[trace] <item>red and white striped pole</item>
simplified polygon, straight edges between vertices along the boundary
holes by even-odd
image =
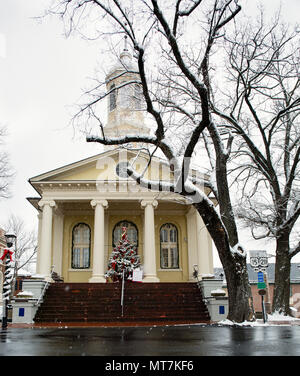
[[[12,254],[14,253],[12,250],[16,237],[15,235],[5,235],[7,244],[7,249],[4,249],[4,251],[2,257],[0,258],[3,262],[5,266],[4,274],[3,289],[3,297],[2,320],[2,329],[6,329],[7,328],[8,310],[8,302],[10,298],[11,290],[11,285],[13,277],[11,273],[11,268]]]
[[[10,297],[11,289],[11,284],[13,276],[12,277],[11,270],[11,260],[10,258],[7,254],[4,258],[5,262],[4,280],[3,285],[3,300],[2,321],[2,329],[6,329],[7,327],[8,306],[8,302]]]

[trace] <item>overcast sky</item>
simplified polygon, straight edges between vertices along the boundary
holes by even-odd
[[[26,197],[38,196],[28,182],[29,178],[39,174],[96,154],[101,151],[100,146],[85,142],[84,136],[78,133],[73,138],[73,130],[69,125],[72,112],[71,107],[78,102],[82,90],[88,83],[87,78],[92,76],[97,63],[101,60],[100,51],[100,41],[89,42],[73,37],[66,39],[63,34],[63,23],[57,18],[47,18],[39,22],[33,17],[41,16],[50,0],[1,0],[0,5],[0,125],[6,125],[9,133],[6,142],[6,148],[10,155],[12,164],[17,173],[12,189],[13,198],[0,201],[0,225],[5,222],[11,213],[21,217],[26,221],[29,227],[37,227],[36,210],[27,202]],[[298,21],[300,12],[300,0],[263,0],[264,5],[270,13],[282,3],[282,14],[285,19],[292,22]],[[244,9],[247,14],[256,14],[258,0],[244,0]]]

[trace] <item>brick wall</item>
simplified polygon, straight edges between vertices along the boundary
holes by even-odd
[[[291,289],[290,306],[295,308],[298,312],[297,317],[300,317],[300,283],[291,283]],[[258,289],[256,283],[255,285],[251,285],[251,289],[253,298],[254,309],[257,313],[262,311],[262,301],[261,297],[258,293]],[[266,310],[268,307],[268,301],[270,304],[270,306],[268,311],[271,312],[271,306],[273,298],[274,286],[274,284],[269,284],[269,298],[267,294],[264,296],[264,300],[266,304]]]

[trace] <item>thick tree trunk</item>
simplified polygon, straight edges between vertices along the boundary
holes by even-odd
[[[246,261],[246,256],[243,256],[236,253],[234,255],[231,251],[227,234],[217,214],[213,211],[207,210],[205,202],[195,205],[215,243],[224,271],[226,277],[229,302],[229,313],[227,318],[232,321],[239,323],[245,321],[251,321],[255,318],[251,290],[249,283]]]
[[[273,300],[272,311],[281,313],[285,315],[290,315],[290,306],[289,302],[290,298],[290,278],[291,260],[289,254],[289,233],[284,234],[277,239],[276,250],[275,278],[274,291]]]
[[[230,256],[223,264],[224,270],[226,277],[228,293],[229,303],[229,310],[228,319],[236,322],[251,321],[255,319],[252,295],[250,286],[249,281],[246,261],[246,257],[236,255],[233,257],[234,261],[230,260]]]

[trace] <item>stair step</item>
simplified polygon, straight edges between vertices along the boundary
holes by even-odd
[[[58,283],[54,283],[50,285],[38,310],[35,317],[35,322],[94,322],[129,321],[136,322],[156,320],[163,321],[209,321],[209,315],[206,307],[202,299],[201,292],[195,283],[139,283],[125,282],[124,309],[123,307],[124,317],[120,317],[121,313],[120,299],[121,295],[121,284]]]

